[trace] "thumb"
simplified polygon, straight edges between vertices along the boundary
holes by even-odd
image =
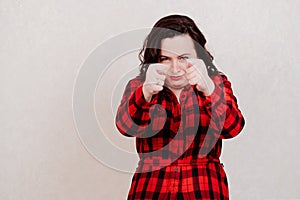
[[[167,73],[169,67],[167,65],[161,64],[157,64],[156,66],[156,70],[159,74],[164,75]]]
[[[188,64],[188,68],[192,67],[194,65],[198,62],[199,62],[199,59],[192,58],[188,58],[190,59],[187,59]]]

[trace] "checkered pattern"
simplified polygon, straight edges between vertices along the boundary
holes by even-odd
[[[228,194],[228,188],[227,179],[224,171],[222,165],[212,162],[195,165],[170,165],[162,169],[151,172],[139,173],[135,173],[132,180],[132,184],[129,192],[128,199],[171,199],[169,200],[178,199],[193,200],[197,199],[206,200],[210,200],[229,199]]]
[[[127,199],[199,199],[208,200],[229,199],[227,178],[222,165],[219,159],[221,153],[222,143],[222,139],[235,137],[243,128],[245,121],[238,107],[236,98],[233,94],[230,83],[225,75],[221,74],[211,77],[215,84],[215,89],[210,96],[205,96],[193,86],[187,85],[182,91],[179,99],[166,87],[156,95],[153,96],[151,102],[146,102],[143,96],[142,89],[142,82],[139,77],[132,79],[127,85],[116,116],[116,125],[118,129],[123,135],[131,137],[136,137],[136,148],[140,158],[139,164],[133,177],[132,182]]]

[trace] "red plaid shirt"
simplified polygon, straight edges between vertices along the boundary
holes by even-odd
[[[131,187],[127,199],[229,199],[227,178],[223,166],[219,160],[222,144],[222,139],[231,138],[239,134],[243,127],[245,122],[243,116],[238,108],[237,101],[232,91],[230,83],[225,75],[220,73],[219,75],[211,77],[216,86],[211,96],[205,96],[193,86],[188,85],[184,87],[178,100],[173,92],[166,87],[157,94],[152,97],[151,102],[146,102],[143,96],[142,89],[143,82],[137,77],[131,80],[127,85],[120,105],[117,112],[116,123],[118,129],[124,136],[136,137],[136,148],[140,158],[139,165],[133,177]]]

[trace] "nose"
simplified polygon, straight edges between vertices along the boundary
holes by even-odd
[[[181,69],[179,63],[177,59],[174,59],[171,64],[171,71],[174,73],[176,73],[180,71]]]

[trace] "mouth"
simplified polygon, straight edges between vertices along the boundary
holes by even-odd
[[[175,80],[173,81],[179,80],[183,78],[183,75],[171,75],[173,76],[169,76],[171,80]]]

